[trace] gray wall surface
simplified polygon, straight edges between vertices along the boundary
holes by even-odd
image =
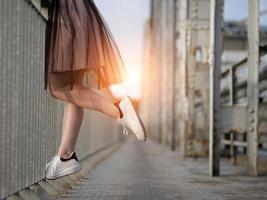
[[[0,65],[1,69],[0,76],[0,199],[1,199],[44,178],[45,174],[45,165],[56,152],[60,141],[64,102],[54,99],[43,88],[44,64],[45,30],[45,19],[40,13],[38,9],[41,1],[13,0],[0,0]],[[81,128],[77,146],[77,154],[80,159],[119,140],[122,135],[119,128],[114,121],[104,115],[86,110],[84,120]]]

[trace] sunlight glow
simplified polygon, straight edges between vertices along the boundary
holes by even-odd
[[[129,75],[129,80],[128,80],[121,84],[113,85],[110,88],[112,92],[115,96],[119,98],[124,96],[127,95],[134,99],[140,99],[141,97],[141,72],[140,67],[132,66],[128,66],[127,69],[127,71]]]

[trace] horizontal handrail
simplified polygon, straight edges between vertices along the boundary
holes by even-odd
[[[44,7],[41,6],[41,0],[24,0],[26,1],[33,5],[34,9],[39,13],[37,14],[40,14],[42,18],[46,21],[48,20],[48,9]]]

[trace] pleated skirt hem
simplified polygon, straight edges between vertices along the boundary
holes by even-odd
[[[61,78],[62,82],[69,84],[71,89],[76,78],[75,76],[77,71],[81,70],[85,72],[85,76],[86,82],[83,83],[85,87],[91,87],[93,82],[100,89],[109,87],[110,85],[122,83],[128,79],[128,75],[116,43],[104,19],[101,15],[93,0],[54,0],[49,11],[49,15],[46,39],[46,51],[45,74],[45,89],[47,88],[47,84],[49,84],[49,88],[55,88],[52,81],[50,81],[50,73],[62,73]]]

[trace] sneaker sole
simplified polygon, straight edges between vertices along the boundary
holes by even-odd
[[[137,115],[139,121],[142,127],[144,134],[144,140],[142,141],[146,141],[147,139],[147,134],[146,129],[143,122],[139,116]]]
[[[129,102],[127,103],[127,107],[129,108],[132,115],[135,120],[139,122],[139,129],[141,129],[143,133],[144,140],[142,138],[141,141],[147,141],[146,140],[146,130],[144,125],[140,117],[139,117],[134,109],[134,108],[131,102],[131,98],[127,95]],[[139,135],[138,133],[134,133],[135,135]],[[138,140],[140,140],[139,137]]]
[[[80,165],[76,165],[76,166],[62,170],[58,172],[51,176],[49,175],[46,176],[46,178],[50,180],[53,179],[59,178],[64,176],[72,174],[81,170],[81,169]]]

